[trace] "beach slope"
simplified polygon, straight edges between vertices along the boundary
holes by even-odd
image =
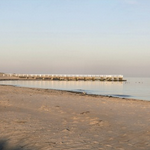
[[[66,149],[75,150],[140,150],[150,150],[150,102],[137,100],[129,100],[125,99],[108,97],[87,95],[83,93],[75,93],[63,91],[40,89],[25,88],[9,86],[0,86],[0,150],[50,150],[68,150]]]

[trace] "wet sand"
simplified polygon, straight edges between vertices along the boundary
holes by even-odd
[[[87,95],[83,93],[74,93],[63,91],[50,90],[26,88],[7,86],[0,86],[0,150],[68,150],[139,150],[150,150],[150,102],[108,97]]]

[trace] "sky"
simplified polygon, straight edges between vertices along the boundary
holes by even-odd
[[[0,0],[0,72],[11,73],[51,74],[89,74],[112,75],[116,75],[120,74],[128,77],[132,76],[143,77],[150,77],[150,0]]]

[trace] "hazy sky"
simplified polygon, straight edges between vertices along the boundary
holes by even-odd
[[[143,76],[147,77],[150,76],[150,0],[0,0],[0,72],[15,73],[47,73],[54,74],[58,73],[65,74],[121,74],[125,76]]]

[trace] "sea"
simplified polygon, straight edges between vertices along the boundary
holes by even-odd
[[[36,88],[49,89],[63,90],[77,92],[83,92],[89,94],[99,95],[116,97],[132,99],[143,100],[150,101],[150,78],[145,78],[129,77],[125,77],[123,78],[127,80],[122,82],[120,81],[67,81],[47,80],[31,80],[33,81],[25,80],[14,80],[0,81],[0,85],[10,85],[22,87]]]

